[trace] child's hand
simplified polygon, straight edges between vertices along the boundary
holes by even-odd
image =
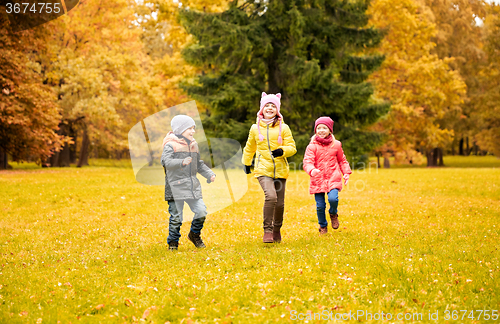
[[[320,170],[318,169],[313,169],[311,172],[311,176],[313,177],[320,173]]]
[[[347,185],[349,178],[349,174],[344,174],[344,176],[343,176],[345,181],[345,185]]]
[[[278,148],[278,149],[271,151],[272,156],[275,158],[282,156],[283,156],[284,153],[282,149],[280,148]]]
[[[192,157],[188,157],[184,159],[182,163],[184,166],[189,165],[192,161]]]
[[[210,179],[211,182],[214,182],[216,177],[214,174]]]

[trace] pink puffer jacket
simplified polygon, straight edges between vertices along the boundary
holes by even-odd
[[[323,145],[316,141],[314,135],[306,149],[306,150],[303,162],[303,167],[304,171],[311,175],[311,171],[315,169],[319,169],[320,173],[310,179],[309,194],[322,193],[327,193],[334,189],[342,190],[342,174],[351,174],[352,172],[343,151],[341,142],[334,139],[329,145]]]

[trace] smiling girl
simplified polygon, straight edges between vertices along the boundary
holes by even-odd
[[[289,166],[286,158],[293,156],[296,152],[295,143],[289,128],[283,121],[283,117],[280,112],[280,104],[281,94],[267,94],[263,92],[261,99],[259,112],[257,114],[257,123],[252,125],[241,162],[245,165],[245,174],[251,174],[250,168],[255,153],[256,155],[254,173],[265,194],[265,201],[263,211],[263,224],[264,230],[263,243],[281,242],[281,230],[283,219],[286,181],[289,173]]]
[[[342,148],[341,142],[335,139],[333,135],[333,120],[329,117],[319,117],[315,123],[315,134],[311,139],[310,144],[307,146],[303,162],[303,169],[311,176],[310,181],[309,193],[315,195],[317,214],[320,234],[327,234],[328,223],[326,219],[325,211],[326,207],[325,194],[326,193],[330,207],[329,211],[332,227],[333,229],[337,229],[339,225],[337,210],[339,200],[338,197],[338,192],[342,190],[342,174],[346,185],[352,172],[347,161]]]

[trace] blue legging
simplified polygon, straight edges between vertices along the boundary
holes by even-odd
[[[315,196],[317,212],[318,222],[321,227],[327,227],[328,223],[326,219],[325,211],[326,207],[325,197],[325,193],[316,193]],[[330,205],[329,214],[337,214],[338,202],[339,201],[338,194],[338,189],[333,189],[327,194],[328,198],[328,201]]]

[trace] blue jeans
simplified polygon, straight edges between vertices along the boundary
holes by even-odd
[[[167,239],[167,243],[178,242],[181,236],[180,232],[180,228],[182,224],[183,220],[183,214],[184,202],[186,202],[189,206],[194,215],[191,225],[191,231],[197,234],[201,233],[207,214],[206,207],[202,199],[189,199],[185,200],[170,200],[168,201],[170,217],[169,222],[169,235]]]
[[[317,211],[318,222],[321,227],[327,227],[328,223],[326,219],[325,211],[326,207],[325,197],[325,193],[316,193],[315,196]],[[327,195],[330,206],[329,213],[332,214],[337,214],[338,202],[339,201],[338,194],[338,189],[332,189]]]

